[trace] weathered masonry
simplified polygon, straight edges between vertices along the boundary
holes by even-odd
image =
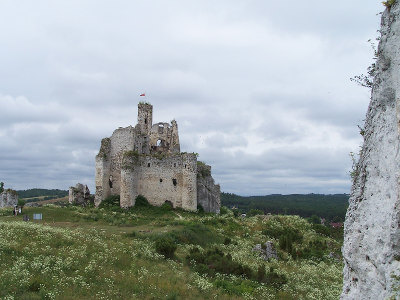
[[[18,195],[16,191],[9,189],[7,189],[0,193],[0,208],[5,207],[10,207],[14,206],[18,204]]]
[[[220,186],[215,184],[211,174],[211,167],[197,161],[197,156],[193,153],[181,153],[179,139],[177,122],[173,120],[171,124],[162,122],[154,124],[152,119],[153,107],[147,103],[138,103],[138,123],[135,127],[131,126],[115,130],[111,137],[102,139],[100,150],[96,158],[96,186],[95,203],[97,207],[109,195],[118,194],[121,198],[121,207],[130,207],[135,205],[135,200],[138,195],[146,196],[150,204],[159,206],[168,201],[175,207],[180,207],[187,210],[196,210],[199,204],[203,207],[205,211],[219,213],[220,207]]]

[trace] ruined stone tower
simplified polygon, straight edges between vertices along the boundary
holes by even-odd
[[[140,128],[140,132],[143,134],[149,135],[151,130],[153,118],[152,116],[153,112],[153,107],[151,104],[145,103],[139,103],[138,106],[138,124]]]
[[[179,207],[189,210],[196,210],[199,204],[204,207],[205,211],[219,213],[220,205],[220,187],[214,183],[211,173],[211,167],[203,164],[198,168],[197,156],[192,153],[181,153],[179,139],[177,122],[174,120],[169,123],[162,122],[154,124],[152,119],[153,106],[147,103],[138,103],[138,122],[135,127],[117,128],[110,138],[104,138],[101,143],[100,151],[96,157],[96,186],[95,203],[97,207],[107,196],[116,194],[121,196],[121,207],[130,207],[135,205],[135,200],[138,195],[146,196],[150,204],[159,206],[168,201],[175,207]],[[210,170],[204,177],[204,171],[200,172],[205,167]]]
[[[400,5],[396,3],[383,13],[381,24],[381,36],[378,51],[378,56],[371,100],[368,110],[364,128],[364,142],[357,166],[344,228],[344,237],[343,254],[345,266],[342,299],[399,299],[400,281],[400,112],[400,78],[399,74],[400,58]]]

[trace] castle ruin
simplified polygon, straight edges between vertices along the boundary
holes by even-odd
[[[98,206],[107,196],[119,194],[121,207],[127,208],[135,205],[135,200],[138,195],[142,195],[146,197],[150,204],[160,206],[166,202],[170,202],[174,208],[180,207],[186,210],[195,211],[199,205],[207,212],[219,213],[220,207],[220,186],[215,184],[211,174],[211,167],[197,160],[197,155],[193,153],[181,153],[179,139],[177,122],[173,120],[171,124],[162,122],[153,124],[153,105],[146,103],[138,103],[138,124],[134,127],[130,126],[116,129],[110,138],[104,138],[101,142],[100,150],[96,157],[96,167],[95,182],[96,186],[95,205]]]

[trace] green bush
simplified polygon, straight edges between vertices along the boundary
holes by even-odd
[[[308,246],[303,249],[299,254],[299,257],[306,258],[322,258],[324,255],[328,247],[326,241],[325,241],[321,239],[317,239],[309,242]]]
[[[189,254],[187,257],[187,261],[190,263],[194,261],[197,263],[192,266],[196,269],[195,270],[201,273],[206,273],[213,276],[217,273],[226,274],[232,274],[240,276],[244,276],[248,278],[252,278],[253,276],[252,270],[247,266],[243,266],[243,265],[232,260],[232,258],[230,254],[225,255],[222,251],[216,248],[202,252],[196,247],[191,249]]]
[[[277,288],[281,286],[282,285],[287,283],[287,277],[283,274],[279,274],[275,271],[273,267],[270,267],[270,269],[265,278],[263,281],[264,282],[273,286]]]
[[[225,279],[216,279],[214,283],[215,286],[224,290],[229,294],[239,295],[238,296],[246,294],[251,294],[258,286],[255,282],[248,280],[236,280],[233,282],[230,281]]]
[[[120,196],[118,195],[112,195],[106,198],[100,203],[99,208],[105,208],[120,207]]]
[[[26,201],[21,199],[19,199],[18,202],[18,206],[23,207],[26,203]]]
[[[318,215],[313,214],[310,218],[306,219],[310,222],[308,223],[315,224],[321,224],[321,220],[320,217],[316,216]]]
[[[284,227],[280,229],[276,228],[265,228],[262,232],[264,235],[278,239],[279,239],[283,236],[287,236],[292,242],[301,242],[303,238],[301,232],[297,229],[289,227]]]
[[[173,240],[170,238],[160,237],[162,238],[157,239],[155,243],[156,251],[158,253],[164,255],[164,257],[169,258],[173,258],[175,252],[177,248],[177,247]]]
[[[222,242],[222,236],[214,232],[206,226],[202,224],[188,224],[182,229],[173,231],[168,234],[168,237],[172,239],[177,243],[182,244],[188,244],[204,246],[209,245],[207,244]]]
[[[382,4],[388,8],[390,9],[392,5],[393,6],[396,2],[396,0],[386,0],[388,1],[383,1]]]
[[[229,213],[229,209],[225,206],[221,206],[220,211],[220,215],[230,214]]]
[[[135,200],[135,206],[140,206],[142,207],[146,206],[150,206],[149,202],[148,202],[147,198],[142,195],[138,195]]]
[[[39,278],[35,277],[31,279],[29,283],[28,290],[32,292],[38,292],[40,289],[42,284],[43,286],[44,284],[44,282]]]
[[[234,217],[239,217],[242,213],[242,211],[238,209],[233,209],[232,212],[233,210]]]
[[[231,244],[232,241],[231,240],[229,237],[225,237],[224,241],[224,245],[228,245]]]
[[[161,207],[162,209],[162,210],[166,211],[170,211],[173,210],[173,206],[172,202],[167,200],[167,201],[164,202]]]
[[[229,254],[224,254],[219,248],[210,249],[206,251],[201,251],[199,248],[195,247],[190,250],[189,254],[186,258],[186,260],[197,272],[213,276],[217,273],[229,275],[234,274],[232,275],[242,276],[261,283],[266,283],[278,288],[279,287],[287,282],[287,277],[283,274],[278,274],[272,267],[268,273],[266,273],[264,265],[259,266],[257,272],[253,272],[250,268],[232,260],[232,256]]]
[[[312,227],[315,231],[317,233],[327,236],[331,236],[332,232],[332,229],[330,227],[322,225],[323,224],[313,224]]]

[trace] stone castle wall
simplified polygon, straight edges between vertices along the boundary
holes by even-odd
[[[176,121],[171,121],[172,124],[166,123],[161,122],[153,125],[151,129],[150,136],[150,151],[154,153],[155,152],[163,152],[176,153],[180,153],[180,146],[179,141],[178,130]]]
[[[131,158],[125,158],[122,175],[121,194],[121,206],[126,207],[133,206],[136,196],[140,194],[146,197],[150,204],[160,206],[167,201],[171,202],[174,207],[180,207],[189,210],[196,210],[197,206],[196,198],[197,192],[197,162],[195,154],[178,154],[176,155],[168,156],[161,159],[149,155],[145,156],[141,155]]]
[[[140,142],[137,138],[138,134],[136,128],[130,126],[126,128],[119,128],[115,130],[110,138],[106,138],[102,140],[101,148],[98,155],[96,157],[96,191],[95,202],[97,206],[105,198],[113,194],[120,194],[121,170],[121,163],[123,155],[125,152],[142,146]]]

